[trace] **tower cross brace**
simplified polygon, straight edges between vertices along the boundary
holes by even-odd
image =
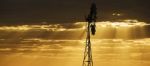
[[[84,55],[83,64],[82,66],[93,66],[92,52],[91,46],[90,35],[90,23],[88,23],[88,25],[87,29],[88,27],[87,31],[87,35],[86,42]]]

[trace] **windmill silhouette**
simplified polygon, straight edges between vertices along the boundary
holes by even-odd
[[[90,34],[95,35],[96,29],[96,25],[95,24],[97,16],[96,17],[97,13],[97,10],[95,2],[93,1],[91,5],[90,12],[86,18],[86,22],[88,23],[87,26],[87,33],[86,42],[84,54],[83,62],[82,66],[93,66],[92,52],[91,43],[90,36],[92,35]]]

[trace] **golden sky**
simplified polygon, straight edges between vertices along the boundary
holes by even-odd
[[[29,25],[7,26],[0,26],[0,66],[81,66],[82,64],[84,48],[86,35],[86,23],[84,22],[77,22],[75,23],[51,24],[49,25]],[[149,24],[135,20],[123,20],[125,21],[115,22],[106,21],[102,22],[98,22],[96,23],[96,27],[97,31],[95,36],[92,36],[92,41],[91,39],[93,55],[94,66],[149,66],[150,64],[150,43],[149,32],[148,30]]]

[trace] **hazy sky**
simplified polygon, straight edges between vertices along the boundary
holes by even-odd
[[[84,48],[85,44],[86,32],[86,26],[85,22],[78,22],[80,21],[84,21],[84,17],[89,13],[90,5],[91,4],[90,0],[0,0],[0,66],[63,66],[81,66],[82,64]],[[149,29],[150,27],[148,23],[145,23],[150,21],[149,19],[150,9],[149,0],[96,0],[98,11],[98,19],[99,23],[96,23],[96,35],[91,37],[94,65],[97,66],[150,66],[150,31]],[[123,19],[121,18],[132,19],[138,19],[133,21],[129,20],[122,22],[102,22],[101,20]],[[111,15],[115,12],[122,15],[119,17],[115,17]],[[144,21],[145,22],[140,22],[136,20]],[[45,24],[43,25],[36,25],[38,24]]]
[[[40,23],[46,21],[50,23],[55,23],[59,22],[60,23],[67,22],[84,21],[84,16],[86,16],[88,14],[91,1],[89,0],[1,0],[0,3],[0,24],[35,24]],[[98,20],[109,20],[113,18],[112,13],[115,12],[121,13],[123,18],[127,18],[132,19],[132,18],[141,20],[145,21],[149,21],[149,17],[150,11],[149,6],[150,8],[149,2],[150,4],[149,0],[96,0],[96,2],[98,10]]]
[[[75,23],[54,24],[46,25],[29,25],[9,26],[0,26],[0,66],[82,66],[83,55],[84,51],[86,34],[85,25],[86,24],[82,22],[79,22]],[[92,48],[94,65],[97,66],[149,66],[150,64],[150,38],[149,30],[146,30],[148,24],[142,22],[134,23],[125,23],[118,22],[120,23],[108,22],[98,22],[100,23],[96,23],[97,27],[96,35],[91,37]]]

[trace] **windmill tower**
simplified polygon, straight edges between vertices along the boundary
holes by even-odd
[[[92,52],[91,43],[90,38],[91,34],[94,35],[95,35],[96,29],[95,30],[96,25],[95,24],[96,20],[97,16],[96,18],[97,12],[96,13],[97,10],[96,5],[94,1],[93,1],[91,5],[90,12],[86,18],[86,22],[88,22],[87,27],[87,33],[86,44],[84,54],[83,62],[82,66],[93,66]]]

